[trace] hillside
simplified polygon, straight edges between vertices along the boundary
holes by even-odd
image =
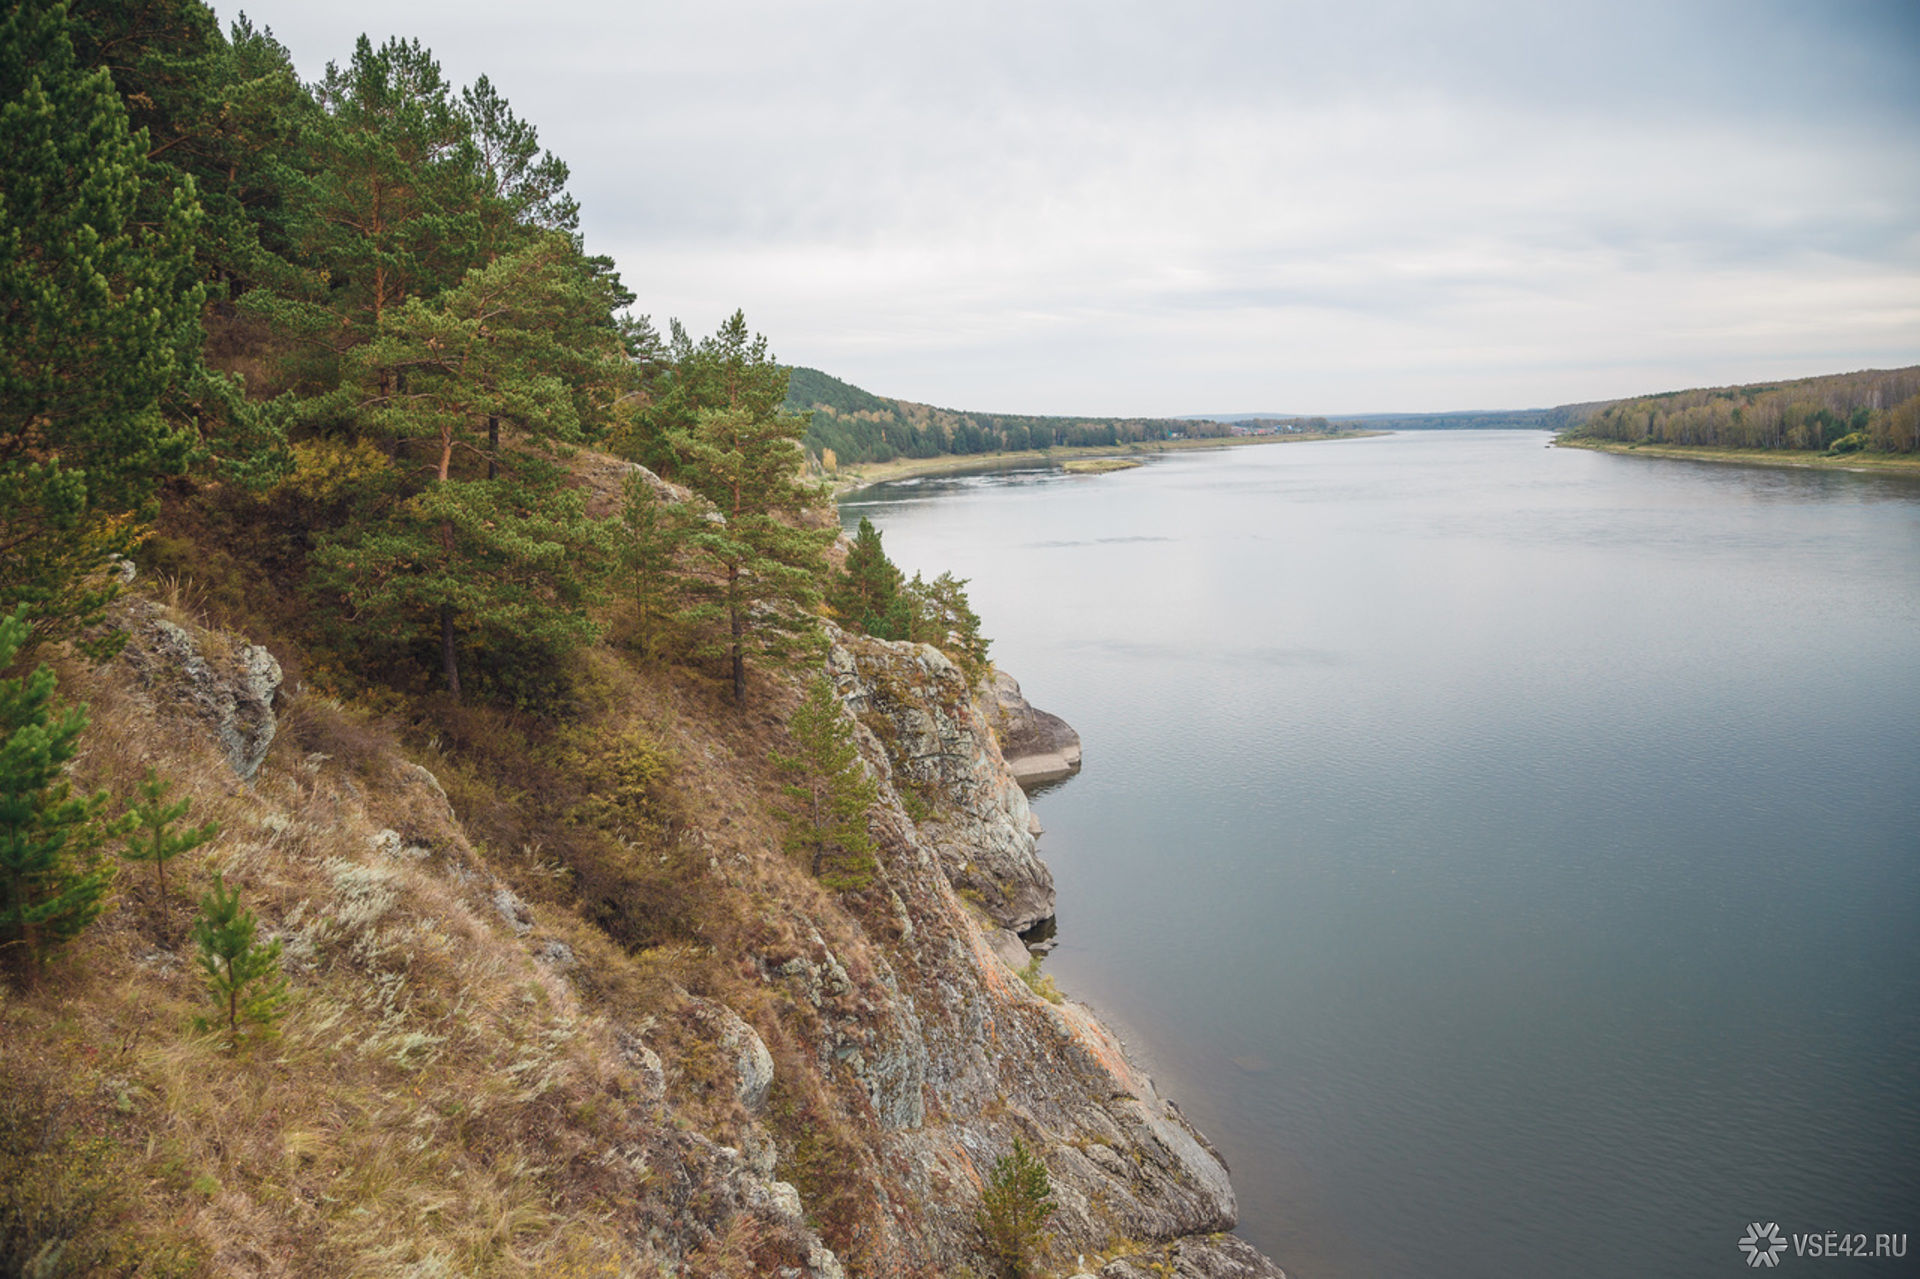
[[[1568,432],[1570,439],[1623,444],[1840,454],[1860,453],[1911,454],[1920,449],[1920,365],[1890,370],[1871,370],[1768,383],[1673,391],[1625,399],[1601,406]]]
[[[361,41],[309,85],[271,34],[184,0],[151,11],[85,0],[0,13],[0,147],[10,155],[0,239],[37,249],[0,258],[0,730],[0,1275],[65,1276],[844,1276],[1068,1273],[1276,1276],[1230,1229],[1237,1211],[1224,1166],[1089,1011],[1055,991],[1016,933],[1053,914],[1053,883],[993,724],[1011,725],[962,581],[899,572],[872,543],[856,557],[808,466],[784,371],[738,312],[702,339],[637,318],[609,261],[586,252],[566,170],[484,77],[457,87],[418,40]]]
[[[1044,449],[1057,446],[1105,446],[1174,439],[1226,437],[1234,434],[1232,428],[1217,422],[1176,419],[1028,416],[943,409],[921,403],[878,396],[819,371],[803,367],[791,367],[784,411],[813,413],[804,444],[817,459],[829,451],[838,465],[942,456]]]

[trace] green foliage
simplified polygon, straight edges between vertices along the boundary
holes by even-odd
[[[1810,378],[1778,385],[1750,385],[1674,392],[1603,405],[1572,433],[1616,442],[1819,451],[1835,454],[1869,449],[1897,453],[1920,450],[1920,366]]]
[[[786,374],[767,354],[765,337],[749,335],[742,313],[736,312],[714,336],[693,347],[676,327],[676,361],[661,411],[676,477],[714,506],[724,522],[702,520],[691,524],[684,545],[682,593],[690,605],[681,615],[694,635],[694,655],[725,656],[729,664],[735,701],[744,702],[747,657],[784,665],[818,650],[820,637],[815,611],[833,530],[800,527],[801,513],[825,500],[824,491],[804,481],[800,443],[806,420],[778,412]]]
[[[583,499],[565,480],[564,451],[604,402],[600,379],[617,379],[623,358],[614,331],[597,324],[606,315],[605,283],[584,270],[566,237],[548,235],[469,275],[431,304],[415,298],[385,314],[378,337],[355,352],[349,363],[369,393],[357,410],[366,428],[389,438],[412,466],[389,473],[392,484],[347,527],[323,538],[313,558],[316,583],[346,596],[360,625],[398,641],[437,629],[446,688],[460,696],[459,637],[474,632],[556,654],[586,641],[598,632],[588,614],[608,565],[609,531],[586,515]]]
[[[1054,1210],[1045,1164],[1031,1153],[1019,1136],[1014,1136],[1010,1153],[997,1160],[982,1190],[981,1206],[975,1218],[982,1240],[984,1254],[993,1274],[1001,1279],[1026,1279],[1032,1272],[1035,1254],[1041,1246],[1043,1226]]]
[[[86,70],[77,62],[65,7],[30,2],[0,12],[0,219],[0,308],[6,331],[0,361],[0,612],[27,603],[31,630],[22,650],[94,627],[118,586],[105,570],[137,542],[160,479],[183,471],[196,443],[191,428],[163,413],[163,401],[180,387],[206,380],[199,360],[201,299],[192,248],[201,215],[191,181],[172,182],[145,158],[146,139],[132,133],[108,72]]]
[[[53,706],[56,678],[44,664],[24,679],[0,679],[0,960],[30,982],[47,958],[104,910],[113,868],[98,855],[101,843],[125,827],[103,820],[107,792],[76,797],[62,774],[88,721],[85,706],[59,711]],[[27,635],[26,607],[0,621],[0,670],[8,667]]]
[[[188,814],[192,799],[183,798],[172,804],[165,802],[172,785],[150,768],[138,788],[138,800],[129,806],[126,817],[133,825],[120,855],[130,861],[152,863],[156,878],[156,910],[162,939],[167,935],[169,906],[166,882],[166,866],[174,857],[206,844],[218,834],[218,822],[209,822],[193,828],[175,829],[175,824]]]
[[[787,848],[807,861],[811,873],[826,886],[837,891],[858,891],[871,885],[876,867],[866,814],[877,798],[877,784],[868,774],[853,737],[852,726],[829,680],[819,675],[809,684],[807,694],[788,720],[787,732],[795,747],[793,754],[772,753],[772,761],[790,779],[782,788],[789,805],[783,815],[788,829]]]
[[[1057,1005],[1064,1003],[1064,998],[1052,977],[1042,972],[1040,956],[1034,956],[1027,965],[1018,972],[1018,976],[1029,989],[1050,1003]]]
[[[842,573],[836,578],[828,594],[829,605],[849,625],[878,638],[898,640],[908,639],[911,623],[908,600],[902,593],[903,573],[885,556],[881,536],[869,520],[863,515]]]
[[[675,584],[676,552],[689,533],[682,507],[666,503],[643,477],[635,473],[624,480],[621,519],[616,555],[624,585],[636,603],[635,644],[644,660],[660,657],[665,633],[674,616],[678,596]]]
[[[197,959],[217,1016],[196,1019],[196,1027],[204,1031],[225,1028],[230,1049],[238,1046],[243,1023],[267,1028],[283,1014],[287,997],[286,984],[279,965],[283,944],[277,939],[264,947],[257,943],[255,916],[240,906],[237,892],[229,892],[218,874],[208,895],[204,898],[192,934],[199,952]]]
[[[962,670],[970,685],[980,682],[988,668],[987,651],[991,642],[982,635],[980,618],[971,610],[965,588],[967,581],[944,572],[929,584],[917,572],[901,591],[907,603],[908,621],[906,638],[938,647]]]

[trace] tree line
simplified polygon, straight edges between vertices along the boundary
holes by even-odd
[[[1687,390],[1614,402],[1593,412],[1573,434],[1611,441],[1845,453],[1864,450],[1903,454],[1920,450],[1920,366],[1891,370],[1871,370],[1778,383]]]
[[[1107,446],[1174,439],[1227,437],[1235,432],[1219,422],[1179,419],[1060,417],[964,412],[878,396],[812,368],[791,368],[786,409],[811,414],[803,445],[814,460],[842,465],[916,458],[1064,447]]]

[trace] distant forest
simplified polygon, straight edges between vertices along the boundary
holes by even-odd
[[[1496,429],[1566,430],[1576,426],[1596,411],[1605,407],[1604,401],[1536,409],[1497,411],[1460,411],[1418,414],[1366,414],[1336,419],[1339,425],[1374,430]]]
[[[1104,446],[1183,438],[1227,437],[1236,434],[1233,427],[1218,422],[1141,418],[1055,417],[966,412],[878,396],[815,369],[791,367],[784,411],[813,413],[804,443],[810,455],[842,465],[954,454],[974,454],[1067,446]]]
[[[1776,383],[1677,391],[1618,401],[1600,408],[1572,432],[1577,436],[1621,442],[1840,452],[1866,450],[1906,454],[1920,449],[1920,365],[1894,370],[1869,370]]]

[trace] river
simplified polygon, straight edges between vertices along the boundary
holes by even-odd
[[[999,663],[1083,734],[1084,772],[1034,800],[1059,892],[1058,946],[1046,970],[1108,1017],[1233,1167],[1245,1235],[1300,1279],[1382,1276],[1693,1276],[1747,1272],[1739,1242],[1750,1223],[1775,1223],[1790,1242],[1780,1265],[1862,1276],[1915,1272],[1920,1192],[1920,483],[1901,477],[1719,466],[1553,449],[1539,432],[1434,432],[1156,456],[1138,469],[1092,477],[1035,470],[902,481],[850,495],[842,519],[872,518],[902,568],[965,577]],[[1814,1262],[1794,1255],[1793,1234],[1908,1235],[1905,1260]]]

